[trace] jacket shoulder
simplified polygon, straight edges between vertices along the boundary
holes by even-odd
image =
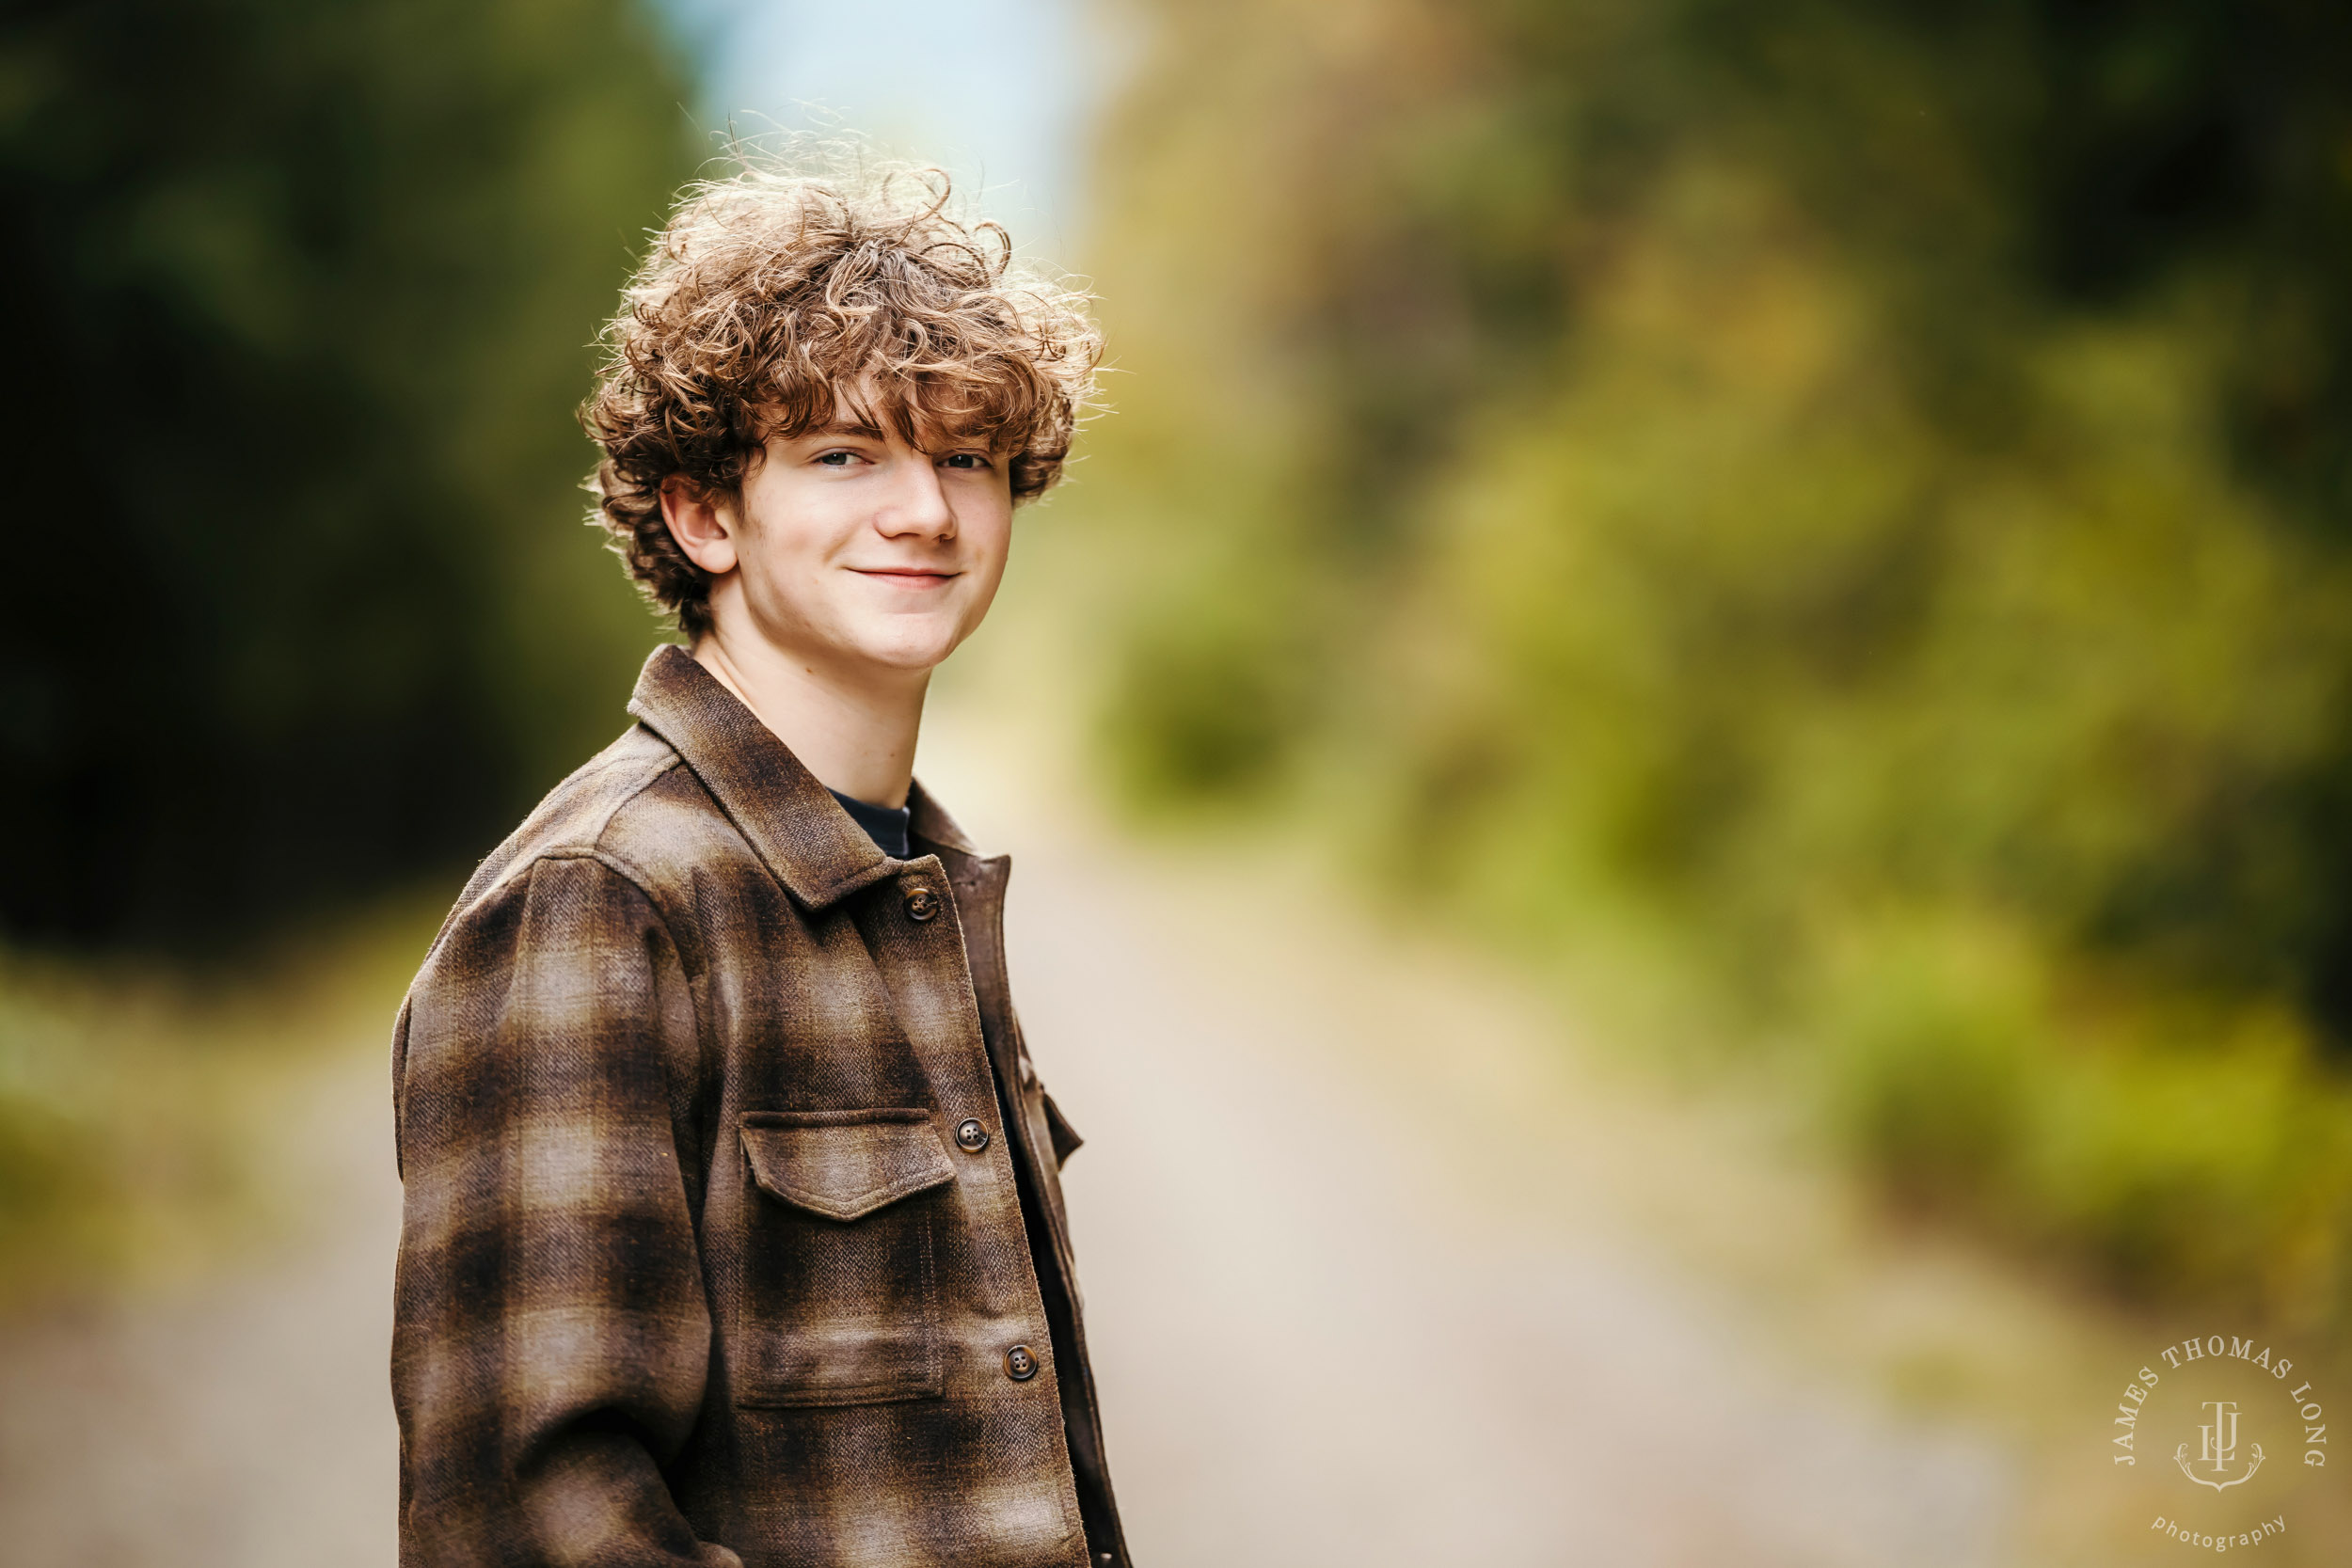
[[[633,727],[553,787],[478,867],[458,902],[461,909],[538,860],[551,856],[594,853],[614,816],[682,763],[676,752],[643,724]]]
[[[715,859],[752,853],[740,833],[669,742],[640,723],[552,788],[506,839],[484,860],[465,887],[443,927],[443,935],[472,908],[480,907],[544,859],[598,859],[630,880],[659,908],[690,886],[695,868]]]

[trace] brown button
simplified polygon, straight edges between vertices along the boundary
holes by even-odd
[[[1025,1382],[1033,1378],[1039,1370],[1040,1364],[1027,1345],[1016,1345],[1008,1352],[1005,1358],[1006,1370],[1009,1378],[1017,1382]]]
[[[958,1125],[955,1131],[955,1141],[961,1148],[969,1153],[979,1153],[990,1145],[990,1135],[983,1124],[977,1118],[966,1118]]]
[[[905,910],[910,918],[918,922],[928,922],[935,918],[940,911],[941,902],[939,895],[927,886],[918,885],[908,890],[904,897]]]

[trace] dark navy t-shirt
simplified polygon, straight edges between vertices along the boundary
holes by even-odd
[[[910,857],[910,808],[890,808],[875,805],[830,789],[829,792],[885,854],[900,861]]]

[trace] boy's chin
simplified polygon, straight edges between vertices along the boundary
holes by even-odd
[[[939,665],[953,652],[961,639],[943,632],[914,636],[905,635],[905,628],[892,628],[858,640],[852,652],[855,657],[880,671],[918,673]]]

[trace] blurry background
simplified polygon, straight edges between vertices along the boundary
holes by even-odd
[[[1047,1075],[1092,1142],[1070,1173],[1123,1495],[1145,1562],[2137,1562],[2149,1513],[2108,1466],[2109,1408],[2134,1369],[2189,1334],[2262,1334],[2344,1384],[2352,1180],[2352,20],[2294,0],[1722,5],[1719,0],[1001,0],[995,4],[577,0],[26,0],[0,19],[0,272],[18,309],[6,417],[24,449],[0,727],[0,1533],[43,1561],[389,1563],[392,1473],[382,1338],[395,1214],[381,1042],[399,992],[463,872],[549,784],[609,737],[655,626],[581,522],[588,342],[670,193],[736,134],[850,127],[953,169],[1030,251],[1090,277],[1111,339],[1110,399],[1064,489],[1032,514],[998,618],[944,678],[924,769],[983,842],[1016,849],[1016,960]],[[2274,1559],[2343,1561],[2352,1510],[2324,1472],[2295,1495]]]

